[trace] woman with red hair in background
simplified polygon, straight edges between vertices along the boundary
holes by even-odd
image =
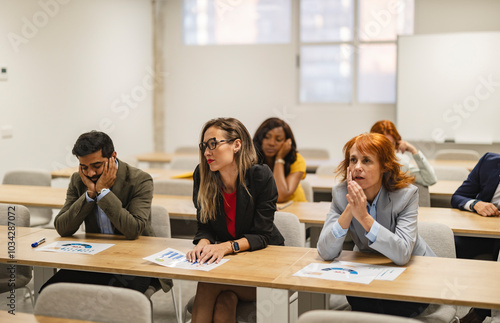
[[[401,168],[404,173],[409,171],[412,176],[415,176],[415,182],[424,186],[429,186],[433,185],[437,182],[437,178],[432,167],[428,162],[422,152],[418,150],[412,145],[406,141],[402,140],[402,139],[394,124],[388,120],[383,120],[375,123],[369,132],[382,134],[386,136],[392,143],[396,151],[396,156],[402,166]],[[411,163],[412,157],[416,165],[416,166]],[[405,153],[407,152],[411,153],[411,155]]]
[[[345,158],[337,168],[337,172],[344,180],[333,188],[331,206],[317,244],[319,255],[326,260],[332,260],[340,255],[345,237],[348,231],[360,252],[373,252],[382,254],[398,265],[405,265],[413,255],[424,256],[436,256],[417,231],[418,201],[417,186],[411,185],[413,178],[402,172],[395,156],[393,146],[386,136],[375,133],[366,133],[353,138],[344,145]],[[411,317],[417,316],[427,308],[428,304],[354,297],[347,297],[353,310]]]

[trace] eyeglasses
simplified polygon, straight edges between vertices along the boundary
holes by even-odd
[[[216,149],[217,145],[220,143],[224,142],[228,142],[228,143],[233,141],[237,139],[228,139],[218,140],[214,137],[209,139],[205,142],[203,142],[199,144],[199,148],[201,152],[205,152],[206,148],[208,147],[209,150],[212,150]]]

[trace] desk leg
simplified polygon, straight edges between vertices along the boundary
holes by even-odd
[[[34,269],[34,292],[35,302],[36,302],[39,292],[40,289],[45,282],[49,279],[56,273],[56,269],[54,268],[41,267],[35,266]]]
[[[257,323],[265,323],[288,322],[290,321],[289,306],[289,294],[288,290],[275,289],[259,287],[257,290]]]

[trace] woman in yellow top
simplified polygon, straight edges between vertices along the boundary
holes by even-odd
[[[305,194],[299,182],[306,177],[306,164],[304,159],[297,151],[296,142],[292,131],[289,125],[284,121],[278,118],[269,118],[260,125],[255,134],[253,140],[254,144],[260,163],[264,163],[271,167],[278,190],[278,203],[290,201],[306,201]]]

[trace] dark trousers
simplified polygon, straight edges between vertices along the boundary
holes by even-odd
[[[404,317],[415,317],[422,313],[428,306],[430,304],[387,300],[381,299],[377,299],[358,297],[347,296],[347,299],[353,311],[367,312],[399,316]]]
[[[144,293],[153,281],[153,279],[149,277],[141,277],[126,275],[102,273],[69,270],[61,269],[53,276],[41,287],[40,292],[48,285],[61,282],[78,283],[113,286],[118,287],[122,287],[136,290],[142,293]]]
[[[456,250],[457,258],[468,259],[472,259],[477,256],[481,254],[490,254],[495,262],[498,258],[500,247],[500,239],[487,238],[469,237],[455,236],[455,246]],[[482,309],[476,308],[475,311],[478,314],[484,317],[491,316],[491,309]]]

